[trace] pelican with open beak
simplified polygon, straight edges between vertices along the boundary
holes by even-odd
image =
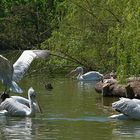
[[[78,74],[77,79],[80,81],[98,81],[102,80],[103,76],[103,74],[102,74],[97,71],[91,71],[84,74],[83,72],[83,68],[81,67],[77,67],[77,68],[73,70],[68,74],[67,75],[67,76],[74,75]]]

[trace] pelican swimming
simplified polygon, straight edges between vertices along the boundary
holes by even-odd
[[[110,118],[115,119],[140,119],[140,100],[138,99],[121,98],[120,98],[120,100],[115,102],[112,104],[112,108],[121,113],[122,114],[114,115],[110,116]]]
[[[28,69],[32,61],[36,58],[45,58],[49,56],[50,52],[47,50],[25,50],[18,59],[12,66],[10,62],[7,58],[3,57],[5,56],[0,55],[0,78],[5,87],[5,91],[6,93],[8,89],[9,91],[9,87],[13,92],[19,93],[22,93],[23,91],[17,84],[16,82],[19,82],[22,78],[25,73]]]
[[[28,93],[28,100],[26,99],[23,100],[26,100],[28,104],[27,105],[22,103],[23,99],[21,101],[21,103],[19,99],[17,101],[17,98],[14,98],[12,95],[10,98],[6,98],[0,105],[0,109],[4,115],[9,116],[34,116],[36,113],[36,105],[35,107],[34,102],[37,106],[38,104],[36,100],[36,95],[34,90],[31,86],[31,88],[29,88]],[[24,97],[20,97],[18,98],[23,98]]]
[[[11,98],[18,102],[27,106],[29,106],[29,99],[23,98],[25,97],[17,96],[10,96],[9,93],[3,92],[2,96],[1,94],[1,99],[0,104],[2,102],[7,98]],[[40,109],[40,105],[39,107],[36,103],[33,103],[33,104],[38,112],[42,112],[41,107]]]
[[[77,68],[71,71],[68,75],[78,74],[77,79],[80,81],[97,81],[102,79],[103,77],[103,75],[97,71],[91,71],[84,74],[83,73],[83,68],[81,67],[77,67]]]

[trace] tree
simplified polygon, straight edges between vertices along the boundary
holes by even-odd
[[[79,0],[75,0],[67,1],[63,0],[58,2],[55,10],[59,19],[58,22],[59,27],[51,33],[53,35],[42,44],[42,48],[49,48],[64,55],[78,61],[74,61],[78,64],[80,64],[90,69],[95,69],[100,71],[105,72],[113,70],[117,71],[119,79],[121,79],[129,75],[138,74],[140,73],[139,66],[139,41],[139,13],[140,5],[138,0],[135,1],[131,0],[123,0],[119,1],[115,0],[105,0],[101,1],[95,0],[85,0],[81,1]]]
[[[0,45],[1,45],[3,49],[28,49],[35,48],[33,47],[39,48],[39,44],[50,36],[51,32],[51,29],[49,15],[51,11],[49,7],[52,1],[48,0],[37,0],[39,1],[31,0],[16,0],[14,1],[2,0],[0,9],[1,13],[0,18],[0,24],[1,28],[0,33]]]

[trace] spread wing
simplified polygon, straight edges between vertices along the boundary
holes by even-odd
[[[4,85],[6,86],[10,86],[11,84],[13,72],[13,67],[10,62],[10,61],[1,55],[0,56],[0,80],[2,80]]]
[[[45,58],[49,56],[50,52],[47,50],[25,50],[14,64],[13,66],[14,70],[13,75],[13,80],[17,82],[21,80],[23,76],[28,69],[30,65],[35,58]]]

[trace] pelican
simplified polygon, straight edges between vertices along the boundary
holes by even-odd
[[[23,76],[28,69],[32,61],[36,58],[45,58],[49,56],[50,52],[47,50],[25,50],[18,59],[12,66],[10,62],[7,58],[3,57],[5,56],[0,55],[0,78],[5,87],[5,92],[10,89],[11,90],[16,93],[23,93],[23,90],[18,86],[16,82],[19,82],[23,77]]]
[[[100,73],[96,71],[91,71],[84,74],[83,73],[83,68],[81,67],[77,67],[77,68],[71,71],[68,75],[78,74],[77,79],[80,81],[97,81],[102,79],[103,77],[104,76]]]
[[[140,119],[140,101],[139,99],[135,99],[123,98],[124,97],[120,98],[120,100],[115,102],[112,104],[112,108],[121,113],[122,114],[114,115],[110,116],[110,118],[115,119]]]
[[[0,109],[4,115],[9,116],[22,116],[20,117],[29,116],[35,116],[36,112],[36,108],[34,104],[35,102],[37,106],[38,104],[36,100],[36,95],[34,90],[31,86],[31,88],[29,88],[28,93],[28,100],[26,99],[23,100],[27,100],[28,103],[29,101],[29,105],[26,105],[22,103],[23,99],[21,101],[22,102],[18,102],[21,100],[18,99],[18,100],[12,96],[10,98],[6,98],[0,105]],[[19,95],[19,98],[23,98],[24,97],[20,97]]]

